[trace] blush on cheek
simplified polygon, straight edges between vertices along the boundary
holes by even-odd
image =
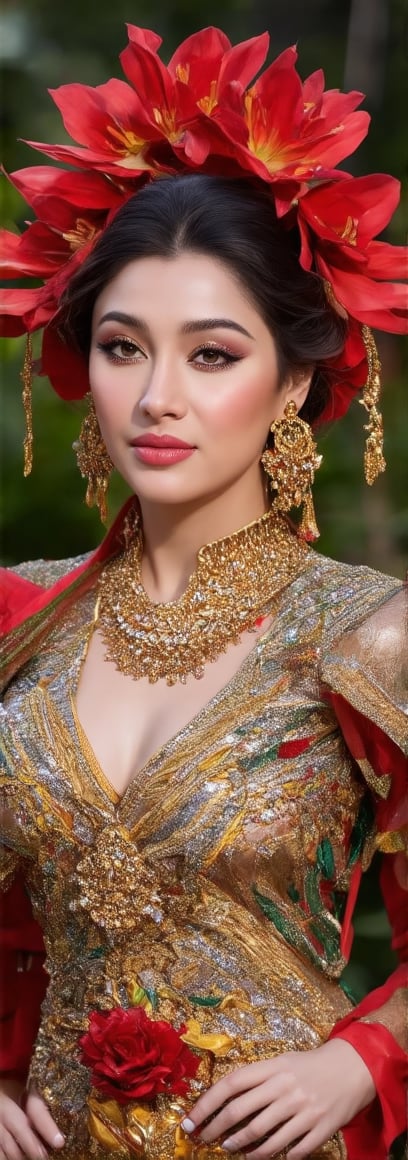
[[[90,373],[90,384],[95,408],[99,423],[104,435],[115,437],[115,433],[121,425],[121,412],[126,411],[126,404],[118,390],[115,389],[114,377],[103,368],[103,373],[94,374]]]
[[[261,445],[264,440],[268,428],[274,417],[274,412],[277,408],[277,394],[270,381],[265,382],[265,378],[252,380],[248,377],[245,382],[233,391],[218,407],[216,418],[218,437],[225,432],[225,436],[247,437],[250,431],[259,438]]]

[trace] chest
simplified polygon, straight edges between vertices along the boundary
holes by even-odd
[[[319,680],[316,641],[276,622],[257,639],[250,633],[205,670],[204,678],[169,687],[162,681],[154,685],[122,676],[105,658],[103,643],[97,632],[84,631],[83,609],[81,620],[62,628],[59,637],[51,640],[49,658],[44,652],[11,687],[6,696],[8,762],[23,771],[28,794],[46,803],[58,825],[68,819],[68,828],[92,832],[104,817],[114,815],[144,842],[156,841],[163,825],[163,849],[188,850],[196,865],[201,861],[202,845],[218,845],[221,832],[256,826],[256,845],[265,825],[279,845],[284,832],[309,843],[321,825],[326,833],[336,824],[340,837],[355,794],[353,767],[331,711],[323,698]]]
[[[225,690],[256,646],[256,634],[247,632],[239,641],[213,662],[205,666],[203,677],[199,680],[188,674],[185,681],[169,686],[164,679],[152,684],[145,678],[136,681],[120,672],[112,661],[107,661],[105,644],[99,631],[95,631],[90,639],[77,684],[74,711],[79,726],[106,777],[118,795],[122,796],[129,786],[156,753],[193,721],[199,720],[201,713],[221,691]]]

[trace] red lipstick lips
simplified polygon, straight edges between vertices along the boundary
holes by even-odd
[[[169,435],[156,435],[146,433],[131,441],[137,457],[141,462],[151,466],[168,466],[173,465],[187,458],[194,453],[195,447],[181,440]]]
[[[158,435],[145,433],[132,441],[132,445],[137,447],[146,446],[161,448],[177,448],[194,450],[194,447],[184,441],[169,435]]]

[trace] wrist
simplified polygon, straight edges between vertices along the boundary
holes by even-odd
[[[328,1057],[336,1060],[336,1065],[341,1072],[347,1071],[353,1083],[358,1103],[356,1112],[360,1112],[370,1104],[377,1096],[377,1090],[370,1070],[356,1048],[347,1041],[340,1038],[334,1038],[323,1044],[322,1049]]]

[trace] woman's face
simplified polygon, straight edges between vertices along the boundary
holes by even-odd
[[[145,258],[132,261],[103,289],[94,308],[90,361],[90,384],[103,437],[115,467],[142,501],[172,504],[199,503],[223,493],[244,479],[261,481],[260,460],[271,422],[282,414],[287,400],[293,398],[299,409],[307,393],[310,375],[280,384],[275,341],[244,289],[223,263],[205,255],[186,252],[172,259]]]

